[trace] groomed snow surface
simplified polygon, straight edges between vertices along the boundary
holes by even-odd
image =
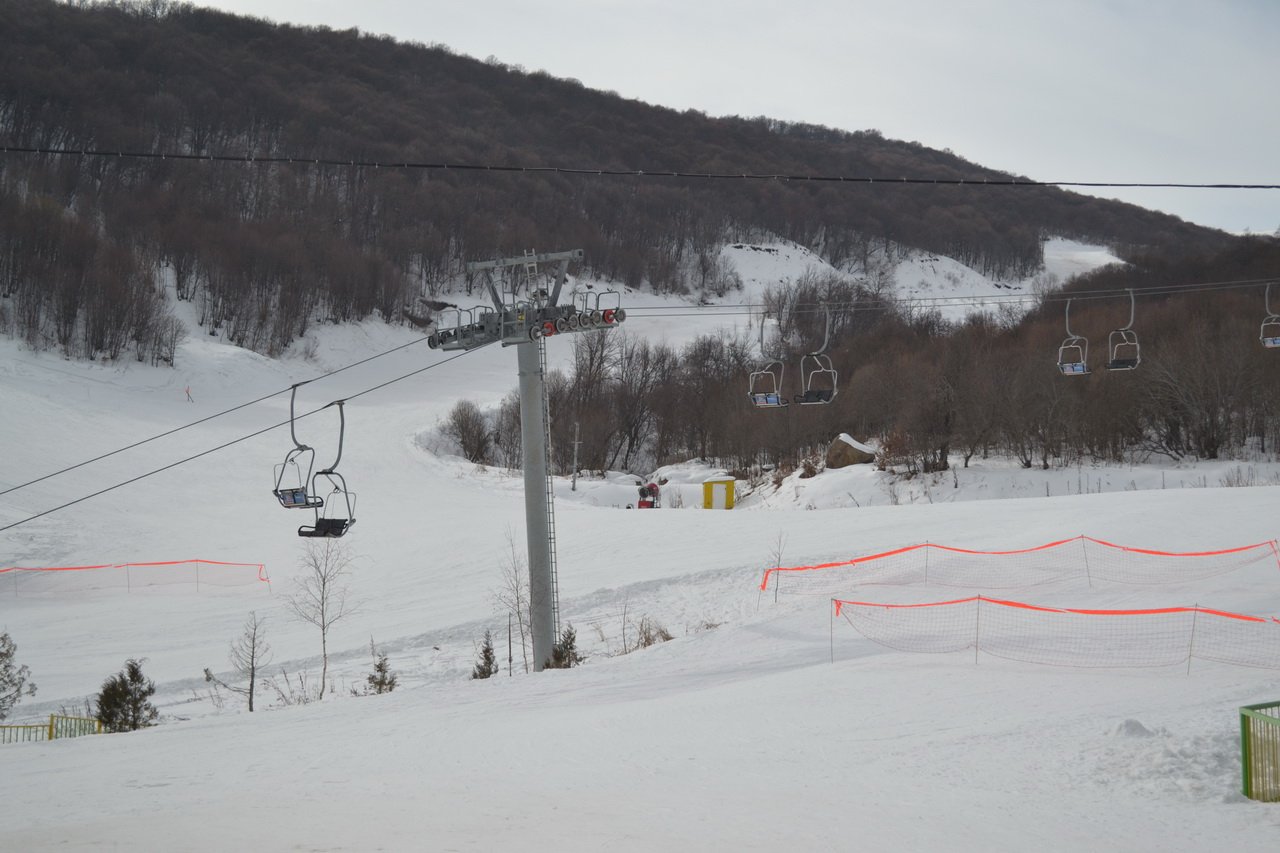
[[[162,725],[136,733],[0,747],[1,850],[531,850],[1274,851],[1280,843],[1280,806],[1250,802],[1240,795],[1238,707],[1280,698],[1280,671],[1206,664],[1130,670],[1035,666],[968,653],[936,656],[893,652],[832,621],[829,597],[760,594],[764,568],[838,560],[926,541],[979,549],[1023,548],[1083,533],[1121,544],[1178,551],[1234,547],[1277,537],[1277,464],[1265,458],[1159,469],[1150,465],[1029,472],[991,460],[937,479],[895,483],[868,465],[760,486],[729,513],[697,509],[701,480],[716,470],[692,463],[652,474],[667,480],[662,510],[632,511],[635,477],[556,482],[562,620],[574,624],[587,664],[533,675],[506,672],[506,615],[493,602],[513,546],[524,551],[521,478],[453,457],[435,432],[443,415],[462,397],[490,406],[516,385],[515,352],[492,347],[452,360],[419,344],[299,389],[300,409],[350,396],[342,470],[359,496],[349,591],[360,608],[330,631],[332,692],[322,702],[284,708],[267,688],[255,714],[225,691],[219,708],[201,674],[204,666],[232,679],[226,653],[251,610],[266,618],[274,674],[319,676],[319,631],[290,619],[284,604],[299,572],[298,512],[281,509],[270,495],[272,469],[290,445],[280,428],[1,533],[0,568],[197,559],[266,564],[270,585],[228,571],[229,586],[180,582],[129,589],[97,587],[83,571],[24,596],[12,573],[0,576],[0,620],[40,689],[5,722],[37,721],[64,708],[74,711],[132,656],[157,683]],[[175,369],[79,364],[0,342],[0,491],[415,339],[411,332],[372,324],[318,330],[316,356],[270,361],[194,334]],[[287,393],[150,444],[0,497],[0,527],[288,419]],[[1191,584],[1002,590],[999,597],[1088,608],[1193,605],[1267,616],[1280,615],[1280,568],[1269,564]],[[401,686],[389,695],[352,697],[371,670],[370,638],[388,655]],[[300,439],[331,456],[338,426],[332,409],[299,422]],[[485,628],[494,631],[503,672],[486,682],[468,678]],[[622,656],[642,617],[666,627],[674,640]],[[636,317],[622,331],[679,342],[680,326]],[[892,589],[896,601],[961,598],[984,590]],[[440,366],[358,398],[357,393],[433,363]],[[887,591],[853,586],[842,597],[873,600]],[[552,339],[548,358],[563,364],[571,344]],[[741,417],[805,415],[746,411]]]

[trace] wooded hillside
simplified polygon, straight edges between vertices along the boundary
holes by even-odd
[[[156,281],[169,281],[179,298],[197,301],[205,329],[262,352],[278,352],[316,319],[349,320],[376,312],[393,321],[419,297],[431,298],[462,281],[465,261],[536,249],[583,248],[587,273],[665,293],[724,288],[715,250],[725,241],[770,233],[813,248],[837,267],[855,269],[872,251],[890,244],[944,253],[993,276],[1023,276],[1040,267],[1042,235],[1051,234],[1109,244],[1122,253],[1196,254],[1224,248],[1233,238],[1168,216],[1050,188],[986,188],[744,181],[196,162],[10,153],[0,155],[0,290],[9,329],[36,344],[87,356],[171,358],[175,328],[155,295]],[[717,118],[656,107],[548,76],[454,55],[445,47],[402,43],[357,32],[286,26],[168,2],[72,5],[43,0],[9,0],[0,7],[0,144],[28,148],[412,162],[746,173],[983,179],[1008,176],[918,144],[884,139],[872,129],[853,133],[755,118]]]
[[[171,361],[184,330],[168,311],[167,294],[196,304],[203,332],[267,353],[278,353],[314,322],[356,320],[376,313],[392,322],[458,290],[470,291],[465,262],[537,249],[585,249],[584,274],[661,292],[722,292],[734,278],[717,260],[725,241],[781,238],[809,247],[847,275],[796,282],[771,294],[772,313],[789,331],[781,352],[795,380],[798,359],[820,341],[821,304],[833,311],[831,358],[841,380],[832,405],[753,413],[746,405],[747,375],[761,365],[751,340],[704,339],[679,352],[621,333],[580,336],[574,369],[550,380],[556,467],[569,466],[572,424],[585,426],[581,463],[588,468],[632,468],[707,456],[748,473],[811,464],[833,434],[847,430],[884,441],[883,463],[908,473],[946,470],[954,455],[1009,454],[1029,466],[1162,455],[1212,457],[1250,447],[1265,453],[1280,440],[1280,357],[1258,344],[1259,287],[1168,296],[1169,284],[1261,280],[1280,270],[1280,240],[1238,238],[1135,207],[1044,187],[983,187],[716,179],[161,159],[157,155],[753,174],[997,180],[1011,176],[914,143],[883,139],[880,134],[668,110],[536,73],[360,32],[291,27],[168,2],[89,4],[10,0],[0,6],[0,146],[42,150],[0,153],[0,329],[73,356]],[[994,277],[1024,277],[1040,269],[1046,235],[1107,244],[1130,264],[1096,272],[1067,288],[1111,295],[1078,302],[1072,325],[1094,340],[1092,377],[1062,377],[1055,367],[1066,303],[1053,297],[1026,317],[976,318],[957,328],[856,281],[874,256],[915,248],[950,256]],[[459,410],[452,429],[468,456],[513,463],[519,427],[511,401],[497,413]],[[1118,374],[1101,370],[1108,332],[1125,323],[1128,288],[1138,292],[1142,367]],[[58,155],[48,151],[125,151],[138,156]]]

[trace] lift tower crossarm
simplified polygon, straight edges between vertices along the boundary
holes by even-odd
[[[584,250],[579,249],[560,252],[542,253],[472,262],[466,263],[466,269],[469,274],[477,272],[523,265],[555,262],[559,263],[555,286],[547,303],[549,307],[557,304],[561,287],[565,280],[568,262],[575,260],[583,260]],[[491,287],[491,296],[495,301],[495,309],[501,311],[503,306],[500,299]]]

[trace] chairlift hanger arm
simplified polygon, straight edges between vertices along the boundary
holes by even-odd
[[[1133,325],[1135,317],[1135,297],[1133,289],[1129,289],[1130,305],[1130,317],[1128,323],[1118,331],[1127,331],[1131,329]]]
[[[342,456],[345,432],[345,421],[344,406],[345,400],[340,399],[330,403],[325,407],[337,405],[340,419],[340,428],[337,454],[333,463],[329,466],[316,472],[318,474],[329,475],[334,474]]]
[[[829,306],[823,303],[823,308],[825,315],[825,326],[823,343],[821,347],[809,355],[818,356],[824,354],[829,344],[831,328],[831,314]]]
[[[290,408],[290,419],[289,423],[291,436],[297,450],[311,450],[308,446],[304,445],[297,439],[295,426],[296,422],[295,407],[297,389],[302,385],[309,384],[312,380],[307,380],[302,382],[296,383],[291,386]]]
[[[1072,299],[1068,298],[1065,310],[1065,323],[1067,336],[1070,338],[1078,338],[1079,336],[1072,332],[1070,325],[1070,310]]]

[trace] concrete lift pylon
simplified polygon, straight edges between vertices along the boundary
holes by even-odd
[[[579,306],[558,304],[570,261],[584,258],[582,249],[471,262],[465,266],[469,275],[519,267],[516,281],[508,293],[500,292],[489,274],[485,283],[493,306],[458,310],[455,325],[440,327],[427,338],[431,349],[466,350],[496,342],[517,347],[521,425],[521,437],[534,671],[541,671],[551,659],[558,632],[558,591],[555,556],[554,494],[549,474],[549,420],[545,387],[545,338],[556,334],[610,328],[626,319],[621,305],[601,305],[601,294],[588,294]],[[536,287],[538,264],[557,264],[551,291]]]

